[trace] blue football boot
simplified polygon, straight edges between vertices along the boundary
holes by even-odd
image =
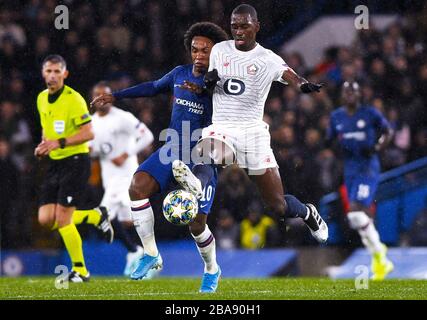
[[[159,253],[156,257],[154,257],[147,254],[144,254],[142,258],[140,259],[136,268],[132,273],[130,277],[134,280],[139,280],[144,278],[148,275],[150,270],[158,270],[162,269],[163,265],[162,264],[162,260]]]
[[[212,293],[216,292],[221,274],[221,270],[219,266],[218,265],[218,269],[217,273],[213,274],[208,273],[204,273],[200,290],[198,291],[201,293]]]

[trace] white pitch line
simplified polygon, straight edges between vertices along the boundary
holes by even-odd
[[[161,292],[157,293],[153,292],[148,292],[146,293],[136,293],[118,294],[120,295],[112,294],[83,294],[61,295],[36,295],[26,296],[22,295],[10,297],[5,297],[2,299],[23,299],[46,298],[64,298],[75,297],[73,298],[82,297],[123,297],[140,296],[169,295],[191,295],[198,294],[198,292],[176,292],[172,293],[168,292]],[[267,291],[253,291],[249,292],[243,291],[237,292],[233,292],[233,294],[255,294],[272,293],[272,291],[265,290]]]

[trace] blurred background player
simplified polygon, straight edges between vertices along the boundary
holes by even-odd
[[[393,264],[386,256],[387,249],[385,245],[381,243],[379,235],[370,216],[372,207],[380,176],[380,165],[378,154],[391,140],[392,132],[390,125],[383,115],[373,107],[362,105],[360,88],[358,82],[345,82],[342,87],[341,96],[343,106],[338,109],[331,114],[328,136],[329,140],[336,139],[343,152],[344,160],[344,181],[349,202],[349,210],[347,216],[350,227],[358,232],[364,245],[372,255],[372,271],[374,280],[382,280],[387,274],[393,270]]]
[[[122,242],[128,251],[124,275],[129,276],[143,254],[143,248],[134,243],[130,234],[128,234],[127,226],[133,223],[130,208],[130,200],[128,192],[128,188],[132,179],[132,175],[138,166],[137,154],[142,151],[152,143],[154,139],[153,135],[149,128],[135,117],[132,113],[121,110],[110,103],[95,103],[93,106],[96,111],[92,118],[92,122],[95,138],[90,142],[91,155],[98,157],[100,161],[104,194],[101,205],[108,208],[110,220],[116,235]],[[92,99],[103,94],[111,94],[111,90],[106,82],[99,82],[92,90]]]
[[[174,98],[171,121],[169,128],[169,137],[178,136],[180,141],[168,141],[140,165],[133,177],[129,190],[132,206],[132,215],[135,227],[144,247],[144,255],[135,271],[130,276],[134,279],[143,279],[151,269],[161,268],[162,262],[156,243],[154,233],[154,217],[149,198],[157,193],[165,191],[170,183],[174,181],[172,170],[172,161],[182,159],[183,155],[189,155],[199,136],[193,137],[195,130],[205,127],[211,123],[211,100],[209,95],[203,92],[195,93],[188,89],[194,88],[192,83],[202,87],[204,75],[208,69],[210,52],[214,44],[227,39],[227,34],[217,25],[207,22],[193,24],[184,35],[184,45],[191,55],[192,64],[178,66],[157,81],[143,83],[133,87],[110,94],[103,95],[93,101],[103,103],[112,102],[116,99],[144,97],[152,96],[165,92],[172,91]],[[195,240],[198,249],[205,265],[200,292],[212,292],[216,291],[220,274],[220,269],[216,261],[215,240],[212,233],[206,223],[208,214],[212,205],[216,184],[216,170],[210,166],[196,166],[193,170],[200,180],[198,187],[200,193],[196,195],[199,199],[199,213],[196,218],[189,226],[190,231]]]
[[[270,145],[271,140],[268,125],[263,121],[264,107],[272,82],[277,81],[298,86],[303,93],[319,92],[321,85],[311,83],[298,75],[287,65],[281,57],[266,49],[256,42],[256,37],[260,27],[256,11],[252,6],[244,4],[234,8],[231,17],[231,32],[234,40],[225,41],[215,45],[212,50],[210,60],[209,71],[205,77],[205,83],[208,90],[213,90],[213,108],[212,125],[204,129],[202,139],[221,142],[220,147],[224,144],[235,151],[238,166],[246,170],[259,189],[261,196],[271,213],[281,221],[287,218],[302,218],[318,242],[326,242],[328,235],[328,227],[312,204],[305,205],[292,195],[285,195],[277,163]],[[194,182],[196,179],[186,167],[186,177],[177,179],[183,186],[192,185],[195,190]],[[214,157],[214,163],[224,163],[222,156]],[[219,155],[218,144],[213,142],[215,144],[213,154]]]
[[[68,75],[65,59],[58,55],[50,55],[45,58],[42,64],[42,75],[46,83],[47,89],[41,92],[37,98],[37,104],[42,130],[42,140],[33,153],[39,158],[47,156],[47,169],[45,178],[41,187],[38,217],[41,225],[58,230],[63,240],[72,262],[72,270],[68,276],[68,280],[72,282],[83,282],[89,280],[90,275],[85,265],[82,246],[82,240],[75,224],[85,222],[100,227],[108,236],[110,243],[113,238],[113,232],[105,208],[99,208],[91,210],[76,210],[77,206],[81,203],[90,173],[90,165],[88,141],[94,138],[91,122],[91,118],[85,101],[79,93],[63,84]]]

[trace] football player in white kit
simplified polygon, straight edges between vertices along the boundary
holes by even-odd
[[[124,275],[129,276],[143,254],[143,248],[135,243],[127,232],[127,228],[123,224],[133,225],[130,208],[130,201],[128,190],[134,172],[138,166],[137,154],[150,145],[154,139],[153,135],[149,128],[141,122],[132,114],[116,107],[109,103],[104,104],[94,103],[96,112],[93,116],[92,123],[95,137],[91,144],[91,155],[99,157],[101,168],[102,181],[105,192],[101,204],[109,208],[110,219],[116,234],[128,250],[127,259]],[[94,86],[92,93],[92,98],[111,92],[110,87],[103,81]]]
[[[269,212],[282,221],[286,218],[302,218],[313,236],[320,243],[326,242],[328,237],[328,227],[312,204],[303,204],[292,195],[285,195],[277,163],[270,145],[269,127],[263,120],[264,106],[273,80],[298,86],[303,93],[309,93],[321,90],[321,85],[311,83],[295,73],[280,56],[256,43],[256,35],[260,28],[256,11],[251,5],[243,4],[234,9],[231,16],[231,32],[234,40],[220,42],[212,48],[210,59],[209,71],[205,76],[206,89],[213,93],[213,110],[212,125],[204,129],[199,144],[202,154],[209,154],[215,164],[229,164],[234,161],[242,168],[246,169],[250,177],[256,183]],[[197,193],[197,179],[185,165],[181,163],[173,168],[175,178],[187,190]]]

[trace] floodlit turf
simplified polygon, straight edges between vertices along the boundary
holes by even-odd
[[[369,289],[363,289],[355,290],[354,280],[333,280],[322,278],[280,278],[258,279],[221,279],[218,291],[214,294],[198,294],[200,279],[190,278],[160,278],[148,281],[134,281],[124,278],[92,277],[90,283],[70,284],[68,289],[56,289],[53,277],[36,277],[6,278],[2,277],[0,281],[0,299],[40,299],[45,300],[56,299],[101,300],[114,299],[140,299],[147,300],[151,299],[162,300],[212,299],[219,300],[227,299],[232,300],[256,300],[269,299],[273,300],[300,299],[427,299],[427,281],[421,280],[388,280],[381,282],[369,282]]]

